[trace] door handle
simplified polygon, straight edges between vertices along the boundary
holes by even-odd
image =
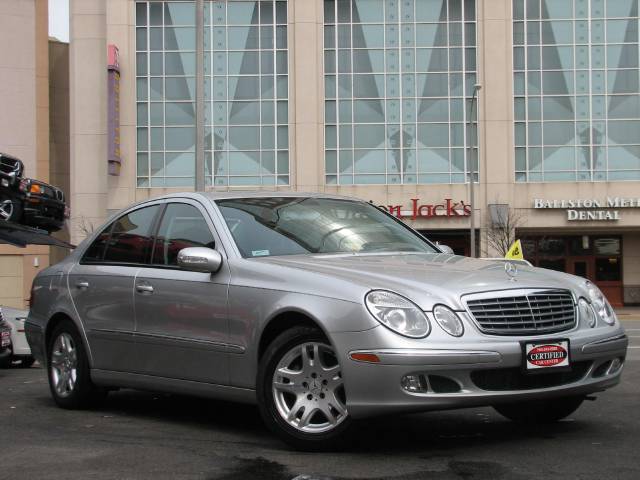
[[[79,281],[74,285],[79,289],[85,289],[89,287],[89,282],[85,281]]]
[[[153,286],[149,285],[145,285],[139,284],[140,285],[136,285],[136,290],[141,293],[153,293],[154,289],[153,290]]]

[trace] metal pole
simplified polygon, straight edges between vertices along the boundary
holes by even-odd
[[[474,107],[477,97],[477,93],[481,88],[481,84],[475,84],[471,100],[470,111],[468,122],[469,138],[469,143],[467,159],[467,164],[469,172],[469,193],[471,206],[470,209],[470,250],[472,259],[476,257],[475,218],[474,211],[475,207],[474,184],[473,154],[474,144],[474,139],[472,127],[473,125],[473,117]]]
[[[195,157],[195,191],[204,191],[205,187],[204,145],[204,42],[204,0],[196,0],[195,4],[196,10],[196,134]]]

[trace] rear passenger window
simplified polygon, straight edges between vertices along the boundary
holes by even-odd
[[[115,222],[107,247],[104,259],[108,262],[121,263],[132,263],[143,264],[147,263],[150,255],[152,244],[152,229],[155,217],[159,209],[159,205],[153,205],[153,206],[142,208],[129,213],[121,217]]]
[[[93,242],[85,252],[82,258],[81,263],[89,263],[102,262],[104,258],[104,253],[110,234],[113,223],[112,223],[104,229],[96,238]]]
[[[202,247],[215,248],[215,242],[212,234],[204,218],[198,209],[191,205],[178,203],[168,204],[163,217],[158,232],[154,250],[152,263],[157,265],[176,266],[178,253],[181,249],[189,247]]]

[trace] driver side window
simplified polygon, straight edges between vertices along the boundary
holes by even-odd
[[[205,247],[213,249],[215,245],[214,238],[205,219],[197,208],[189,204],[173,203],[167,206],[160,224],[155,243],[152,260],[153,265],[177,266],[177,255],[181,249],[189,247]]]

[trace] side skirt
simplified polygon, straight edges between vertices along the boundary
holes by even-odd
[[[148,375],[97,369],[91,369],[91,378],[94,383],[101,386],[129,388],[149,391],[180,394],[219,399],[243,403],[256,404],[256,390],[207,383],[184,380]]]

